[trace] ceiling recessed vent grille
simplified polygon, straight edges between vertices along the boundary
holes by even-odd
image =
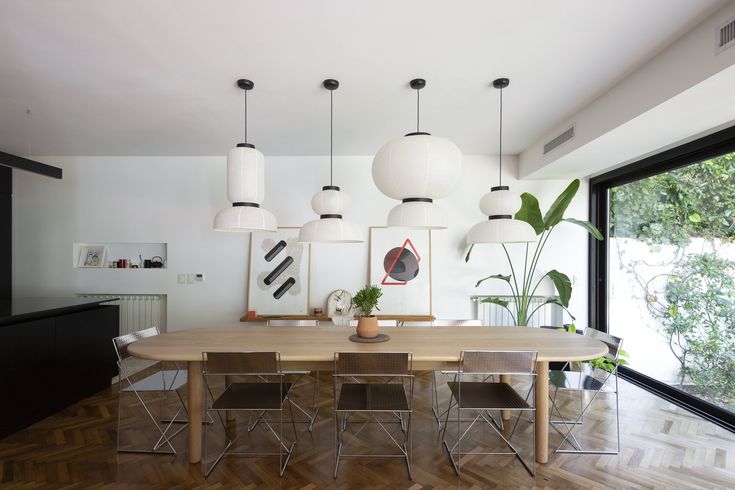
[[[735,45],[735,19],[731,19],[731,20],[720,27],[717,33],[717,52],[719,53],[732,46]]]
[[[556,148],[575,137],[575,128],[576,127],[572,126],[548,142],[543,146],[543,154],[545,155],[552,151]]]

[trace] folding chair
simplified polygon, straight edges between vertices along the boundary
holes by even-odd
[[[608,346],[608,353],[604,356],[612,365],[612,369],[608,371],[594,367],[591,375],[578,371],[550,371],[549,381],[555,388],[551,399],[552,405],[551,410],[556,412],[560,420],[552,425],[563,437],[555,452],[560,453],[591,454],[606,454],[613,455],[619,453],[620,442],[618,380],[619,355],[622,348],[622,339],[593,329],[587,328],[584,335],[601,341]],[[585,449],[574,434],[574,430],[581,425],[581,421],[586,412],[601,393],[614,394],[615,405],[616,445],[615,450],[600,449]],[[578,392],[580,396],[580,412],[574,420],[568,420],[563,417],[557,403],[557,395],[559,391]],[[586,405],[583,404],[585,392],[593,392],[592,397]],[[573,449],[562,449],[565,443],[570,444]],[[564,433],[556,426],[561,424],[564,428]]]
[[[403,352],[335,352],[333,383],[335,406],[334,422],[335,438],[335,454],[334,477],[336,479],[341,458],[358,457],[405,458],[409,476],[412,480],[411,442],[412,426],[412,405],[414,378],[412,371],[412,354]],[[376,423],[400,451],[397,453],[369,454],[345,453],[347,449],[369,423]],[[367,414],[367,417],[349,439],[345,440],[344,433],[348,431],[347,417]],[[395,416],[400,419],[399,423],[403,436],[399,442],[386,425],[396,423]],[[382,420],[377,416],[383,414],[391,414],[391,420]],[[358,383],[358,378],[366,380]],[[404,415],[407,419],[404,427]],[[387,382],[381,378],[388,378]]]
[[[209,425],[205,425],[204,474],[206,478],[225,455],[263,456],[268,455],[279,455],[279,475],[283,476],[298,439],[288,394],[293,384],[284,382],[285,372],[281,369],[280,352],[209,352],[203,353],[204,407],[207,414],[216,413],[227,438],[227,443],[211,465],[208,465]],[[272,434],[278,442],[279,453],[258,453],[228,452],[238,438],[231,437],[221,413],[230,411],[257,413],[278,411],[278,433],[266,416],[258,416],[267,433]],[[212,388],[212,380],[231,376],[246,377],[253,381],[239,381],[231,383],[216,397]],[[284,443],[283,432],[283,411],[286,401],[290,412],[294,440],[289,446]],[[275,376],[279,381],[274,382],[266,380]]]
[[[308,428],[309,432],[313,432],[313,426],[319,411],[318,401],[319,403],[320,375],[319,371],[314,372],[306,370],[288,370],[283,374],[297,376],[293,383],[293,388],[296,388],[299,382],[306,379],[307,376],[313,374],[314,379],[313,383],[311,414],[297,402],[291,399],[293,406],[307,417]],[[266,325],[269,327],[319,327],[319,320],[286,320],[275,319],[268,320]],[[259,422],[260,417],[257,417],[248,430],[252,431]]]
[[[147,329],[114,338],[113,344],[117,357],[117,363],[119,370],[118,414],[117,435],[117,452],[124,452],[163,454],[177,454],[170,440],[187,426],[186,420],[176,420],[180,413],[187,413],[186,406],[178,390],[187,383],[187,374],[185,370],[181,370],[174,362],[176,368],[172,370],[163,370],[163,363],[157,363],[158,372],[136,381],[132,372],[126,368],[127,361],[132,357],[128,352],[128,346],[138,340],[159,335],[158,327],[152,327]],[[146,412],[156,430],[157,441],[150,447],[121,447],[122,394],[132,392]],[[163,407],[163,401],[166,394],[172,392],[176,394],[180,405],[174,416],[168,420],[160,418]],[[156,393],[160,394],[159,417],[154,416],[141,395],[145,393]],[[173,433],[169,433],[174,423],[182,423],[181,427]],[[166,445],[168,449],[158,450]],[[159,422],[166,425],[162,427]]]
[[[441,418],[445,415],[445,411],[440,412],[438,394],[437,371],[432,371],[432,411],[438,427],[441,431],[442,427]],[[450,327],[461,326],[482,326],[482,322],[477,319],[464,319],[460,320],[454,319],[437,319],[432,322],[432,326],[446,326]],[[438,371],[443,376],[452,376],[456,374],[456,371],[447,370]]]
[[[535,472],[535,438],[532,431],[533,449],[530,466],[520,455],[515,446],[510,442],[523,413],[530,412],[535,415],[535,407],[528,403],[529,396],[535,391],[537,353],[524,351],[467,351],[460,352],[459,370],[455,375],[455,381],[448,383],[452,395],[450,399],[442,435],[443,445],[457,474],[461,473],[461,458],[465,455],[489,455],[514,454],[532,476]],[[511,452],[461,452],[461,442],[480,418],[511,448]],[[525,376],[531,378],[531,387],[524,398],[507,383],[486,381],[490,375],[502,375]],[[490,413],[491,410],[518,411],[518,416],[507,439],[502,433],[500,427]],[[447,441],[446,435],[451,409],[457,407],[457,440],[451,447]],[[461,428],[462,411],[467,410],[477,412],[468,427],[462,433]],[[481,381],[462,381],[467,377],[481,379]],[[531,424],[535,426],[535,416]]]

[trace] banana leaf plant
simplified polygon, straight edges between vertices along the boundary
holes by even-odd
[[[495,274],[477,280],[476,287],[488,280],[497,280],[505,282],[510,289],[513,302],[496,296],[484,298],[482,302],[495,304],[507,309],[517,326],[526,326],[535,313],[543,306],[549,304],[556,304],[573,316],[568,309],[572,291],[572,283],[567,275],[555,269],[549,271],[537,278],[536,271],[541,255],[549,237],[561,222],[570,223],[581,227],[598,240],[604,239],[601,233],[591,222],[563,217],[566,210],[579,189],[580,181],[575,178],[556,199],[542,217],[538,199],[530,193],[521,194],[522,206],[515,215],[515,219],[527,222],[534,230],[538,238],[534,248],[525,243],[525,256],[523,264],[514,264],[505,244],[501,244],[511,269],[511,275]],[[552,281],[559,297],[548,297],[532,309],[531,302],[540,284],[547,277]],[[474,244],[467,251],[465,262],[469,261]]]

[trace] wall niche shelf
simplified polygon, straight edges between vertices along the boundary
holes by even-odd
[[[96,269],[137,271],[144,270],[159,270],[168,268],[167,253],[167,243],[117,242],[74,242],[72,249],[72,267],[76,269]],[[161,257],[164,267],[152,268],[144,268],[145,260],[150,260],[156,257]],[[125,258],[130,265],[126,268],[112,267],[112,263]],[[88,264],[100,264],[98,265],[85,265],[85,261]],[[137,268],[129,267],[136,264]]]

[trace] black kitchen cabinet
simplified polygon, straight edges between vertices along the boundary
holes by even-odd
[[[108,388],[117,371],[112,340],[119,332],[119,306],[103,305],[77,300],[37,300],[17,300],[8,308],[14,313],[0,318],[0,418],[0,438],[13,433],[101,390]]]

